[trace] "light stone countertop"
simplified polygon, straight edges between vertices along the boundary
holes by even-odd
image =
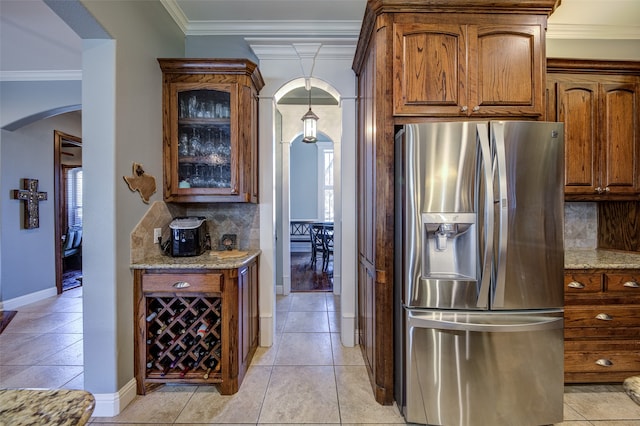
[[[163,254],[158,251],[148,254],[139,262],[130,264],[131,269],[235,269],[243,266],[253,259],[260,255],[261,250],[257,249],[249,249],[247,250],[215,251],[207,251],[200,256],[174,257]]]
[[[0,390],[0,425],[15,426],[38,425],[75,425],[79,426],[87,424],[95,407],[95,397],[90,393],[83,390],[73,390],[15,389]]]
[[[640,269],[640,252],[634,252],[613,250],[597,249],[566,249],[564,259],[565,269]]]

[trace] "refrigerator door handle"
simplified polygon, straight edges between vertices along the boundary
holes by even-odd
[[[484,175],[485,193],[485,204],[484,209],[487,220],[484,226],[484,251],[482,259],[481,272],[481,283],[476,307],[480,308],[488,308],[489,304],[489,294],[491,283],[491,267],[493,260],[493,244],[494,222],[493,192],[492,163],[491,151],[489,141],[489,131],[487,123],[479,123],[476,128],[479,141],[481,158],[479,165]],[[478,218],[479,223],[482,218]]]
[[[494,292],[491,307],[503,307],[506,281],[506,261],[508,230],[508,217],[509,201],[508,197],[506,159],[504,129],[504,122],[492,122],[491,132],[495,159],[497,166],[497,182],[498,192],[497,196],[498,210],[498,250],[496,262],[494,282]]]
[[[517,317],[513,318],[519,320],[512,323],[500,323],[498,324],[480,321],[474,321],[472,317],[464,319],[458,319],[455,314],[449,315],[443,315],[438,318],[416,314],[410,311],[408,317],[408,326],[413,327],[455,331],[490,332],[514,332],[537,331],[560,329],[565,325],[563,317],[536,316],[534,315],[528,316],[526,322]]]

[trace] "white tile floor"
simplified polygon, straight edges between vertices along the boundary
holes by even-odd
[[[212,386],[165,386],[145,396],[139,396],[116,417],[91,419],[93,424],[161,425],[280,424],[403,424],[404,420],[393,406],[380,406],[374,400],[359,348],[346,348],[341,345],[337,332],[339,299],[325,293],[295,293],[287,297],[279,296],[277,302],[277,340],[272,348],[259,348],[238,394],[223,397]],[[82,287],[18,309],[18,314],[0,337],[0,388],[30,387],[83,389],[82,332]],[[617,386],[572,386],[566,388],[563,426],[640,426],[640,408]]]

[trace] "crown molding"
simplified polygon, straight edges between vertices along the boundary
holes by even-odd
[[[39,71],[0,71],[0,81],[58,81],[69,80],[78,81],[82,80],[82,70],[46,70],[42,71],[38,70]]]
[[[549,23],[546,37],[549,39],[604,39],[608,40],[617,39],[622,39],[636,40],[640,39],[640,26],[619,26],[597,25],[565,24],[557,24]]]
[[[261,60],[297,60],[301,59],[300,52],[300,47],[311,43],[315,46],[320,45],[315,54],[315,60],[345,60],[352,61],[354,56],[357,43],[357,37],[325,38],[313,38],[312,40],[298,37],[289,38],[283,37],[245,37],[245,40],[256,55]]]
[[[298,21],[284,20],[253,20],[249,21],[233,20],[225,21],[189,21],[184,35],[230,35],[253,36],[301,36],[301,35],[318,37],[329,36],[342,36],[357,37],[360,31],[361,21],[356,20],[352,21],[339,20],[327,21],[310,21],[302,20]]]
[[[176,0],[160,0],[160,2],[165,8],[171,17],[177,24],[184,34],[186,34],[188,23],[189,22],[186,16],[180,6],[178,5]]]

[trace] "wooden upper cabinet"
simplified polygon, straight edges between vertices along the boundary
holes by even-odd
[[[163,75],[163,116],[164,200],[174,202],[258,202],[257,181],[258,151],[257,138],[257,95],[264,83],[257,67],[252,61],[229,59],[158,59]]]
[[[547,119],[562,121],[565,126],[565,198],[585,200],[618,199],[635,199],[640,192],[640,75],[640,63],[608,61],[604,62],[551,59],[548,80],[549,105]],[[615,66],[621,67],[616,74]]]
[[[439,115],[460,115],[462,106],[467,104],[466,75],[466,27],[458,25],[447,25],[416,23],[396,24],[394,36],[394,111],[395,115],[429,113]]]
[[[462,23],[422,22],[399,22],[394,25],[394,57],[393,64],[394,86],[394,115],[417,115],[466,117],[473,116],[541,116],[544,110],[543,102],[544,68],[542,38],[542,24],[518,24],[518,17],[494,17],[491,23],[483,23],[487,17],[472,16]]]
[[[599,85],[600,109],[600,129],[602,140],[601,176],[600,181],[601,190],[606,192],[635,194],[640,193],[640,180],[638,163],[640,159],[638,151],[640,147],[640,96],[640,83],[603,83]]]
[[[470,102],[471,114],[494,115],[540,116],[543,112],[544,62],[541,35],[541,25],[481,25],[479,26],[470,26],[469,31],[473,34],[468,38],[477,43],[477,48],[471,45],[470,71]],[[475,86],[476,92],[472,92]]]
[[[557,96],[558,102],[558,121],[564,122],[565,142],[565,193],[595,193],[598,182],[597,176],[599,159],[597,126],[598,104],[598,89],[596,83],[559,83]]]

